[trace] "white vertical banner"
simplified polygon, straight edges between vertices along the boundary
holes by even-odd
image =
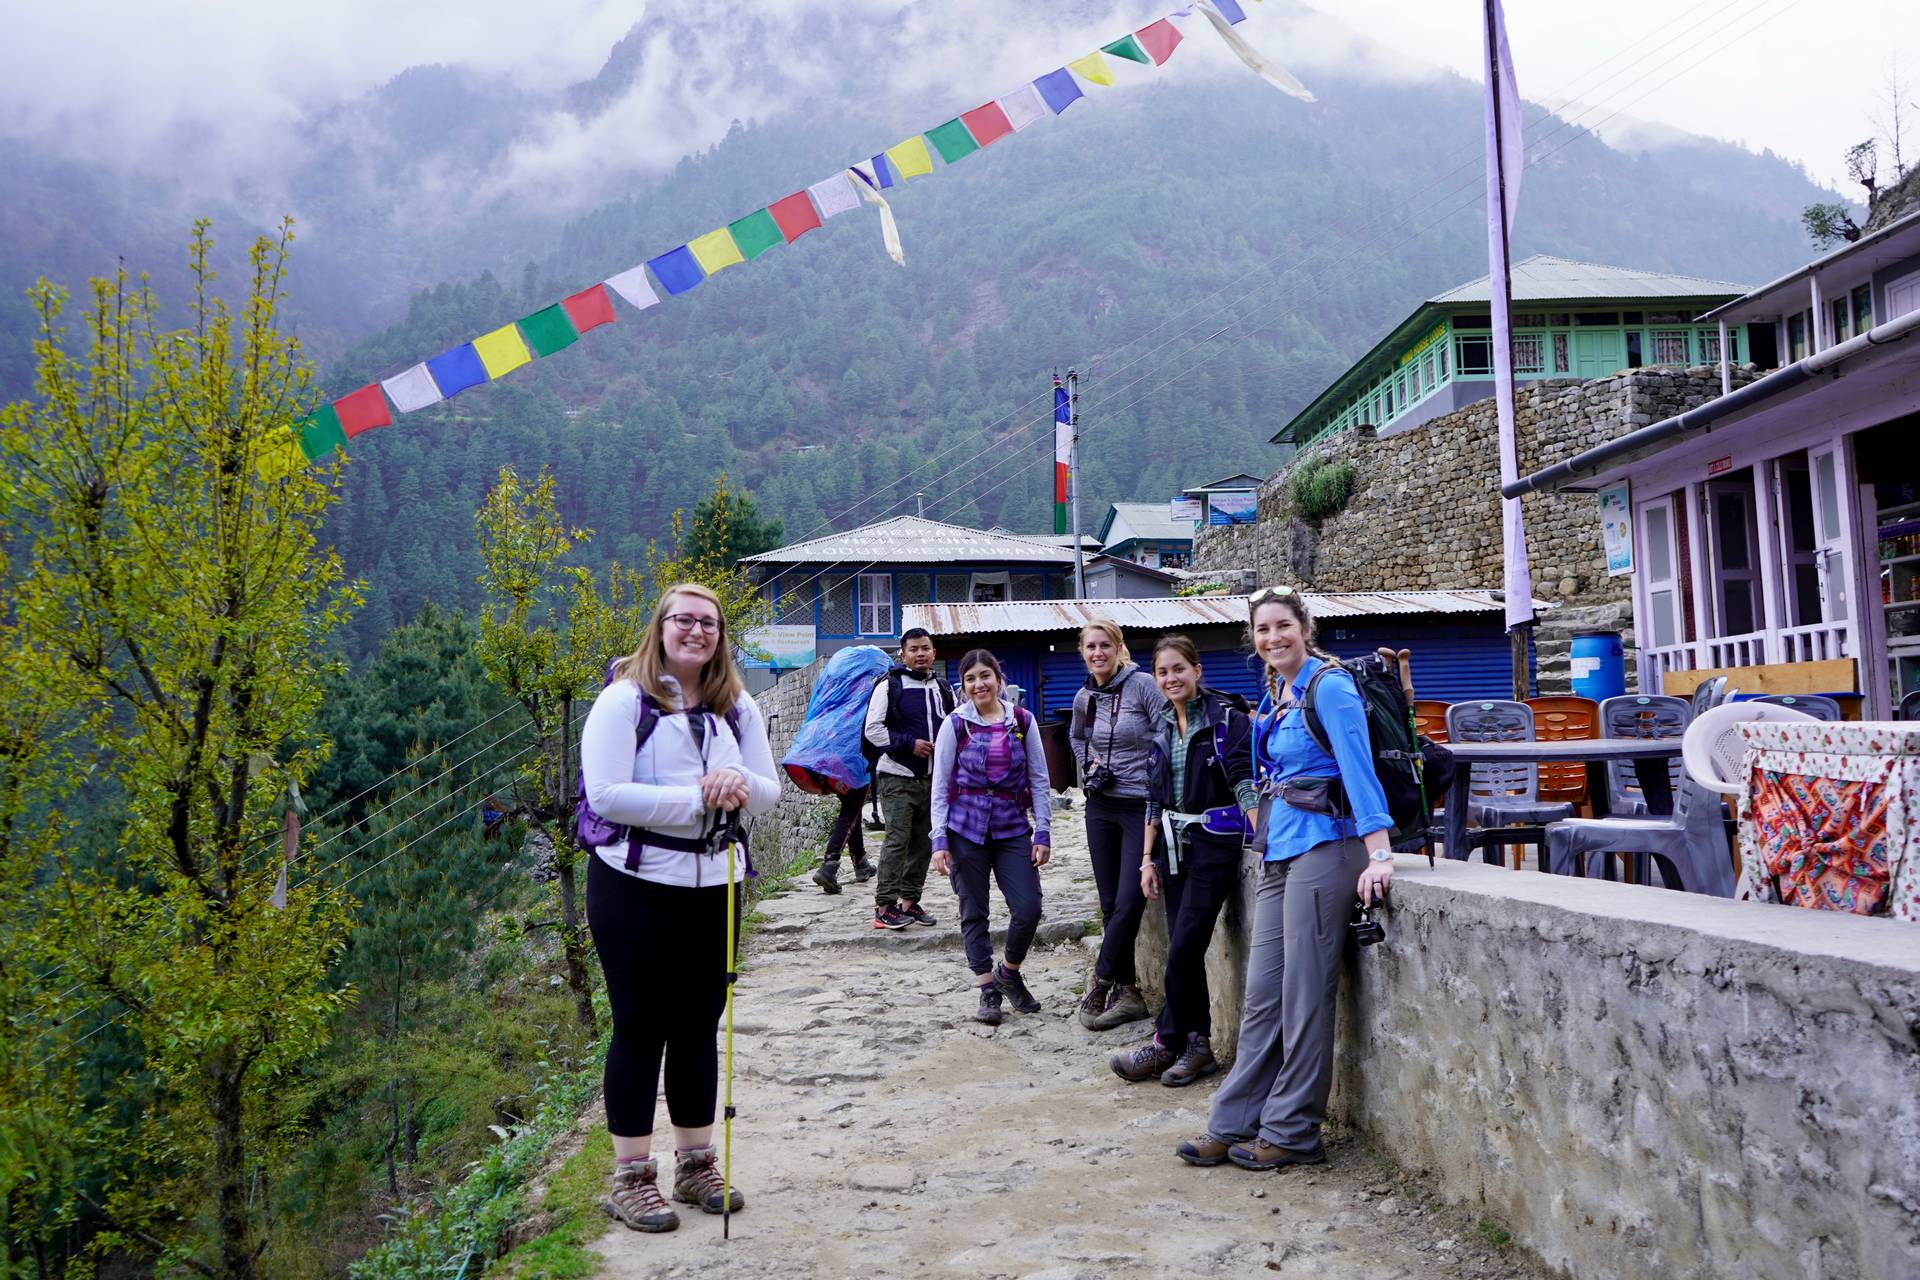
[[[1484,0],[1485,102],[1488,249],[1501,481],[1503,487],[1518,480],[1518,469],[1513,376],[1510,283],[1510,243],[1524,162],[1521,107],[1500,0]],[[1502,497],[1503,579],[1506,627],[1509,631],[1533,619],[1530,575],[1520,499]]]

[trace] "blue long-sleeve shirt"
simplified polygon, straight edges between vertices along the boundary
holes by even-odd
[[[1254,720],[1255,738],[1261,744],[1257,755],[1268,777],[1279,782],[1296,776],[1341,778],[1353,816],[1340,819],[1294,809],[1275,795],[1269,805],[1265,828],[1265,861],[1290,859],[1324,842],[1390,829],[1391,819],[1375,770],[1365,711],[1354,681],[1342,671],[1329,674],[1315,692],[1315,710],[1334,753],[1323,752],[1307,728],[1300,706],[1308,682],[1325,660],[1309,656],[1291,685],[1295,705],[1276,717],[1270,695],[1262,699]]]

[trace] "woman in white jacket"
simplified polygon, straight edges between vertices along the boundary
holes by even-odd
[[[604,1072],[604,1095],[617,1160],[606,1211],[638,1231],[672,1231],[679,1220],[660,1192],[651,1141],[663,1062],[667,1105],[677,1153],[673,1199],[717,1214],[725,1207],[712,1142],[718,1075],[716,1028],[726,1000],[725,930],[740,901],[727,899],[729,857],[736,886],[746,875],[744,852],[727,834],[738,815],[769,813],[781,795],[763,719],[734,666],[718,600],[707,587],[683,583],[662,594],[637,651],[620,662],[586,718],[581,740],[582,770],[588,804],[605,823],[622,824],[613,841],[596,846],[588,870],[587,915],[608,991],[614,1029]],[[734,1190],[730,1209],[743,1208],[743,1196]]]

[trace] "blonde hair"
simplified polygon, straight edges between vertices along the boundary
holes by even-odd
[[[1079,642],[1083,646],[1090,632],[1104,635],[1114,644],[1120,664],[1126,664],[1132,660],[1122,631],[1118,624],[1108,619],[1097,618],[1085,623],[1079,634]]]
[[[1258,609],[1272,605],[1283,607],[1291,613],[1301,630],[1304,646],[1309,654],[1331,662],[1335,659],[1317,646],[1317,626],[1303,596],[1297,589],[1283,588],[1279,591],[1256,592],[1250,603],[1247,627],[1249,647],[1253,647],[1253,628]],[[1278,673],[1274,667],[1263,660],[1268,696],[1277,707],[1280,701]]]
[[[666,686],[663,635],[665,620],[676,597],[695,596],[714,605],[719,620],[714,653],[701,668],[696,704],[717,715],[725,717],[744,694],[744,685],[730,653],[725,614],[718,596],[711,589],[698,583],[678,583],[660,594],[636,651],[616,664],[613,679],[630,679],[664,708],[686,710]]]

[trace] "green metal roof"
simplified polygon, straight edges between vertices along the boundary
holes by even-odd
[[[1594,264],[1536,254],[1512,266],[1511,295],[1516,308],[1528,304],[1620,303],[1628,301],[1686,301],[1710,305],[1741,296],[1749,287],[1725,281]],[[1269,439],[1271,443],[1295,442],[1297,431],[1318,418],[1327,406],[1338,403],[1357,390],[1357,383],[1369,384],[1414,339],[1423,335],[1447,316],[1491,305],[1490,276],[1484,276],[1427,299]]]

